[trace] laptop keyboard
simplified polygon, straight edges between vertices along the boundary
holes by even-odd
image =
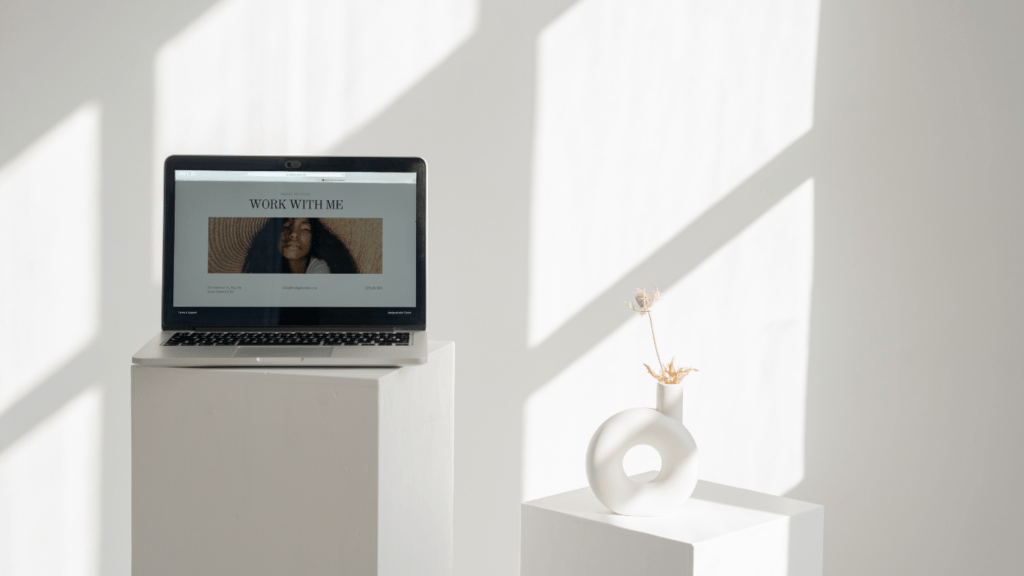
[[[162,346],[337,346],[410,346],[410,334],[406,332],[177,332]]]

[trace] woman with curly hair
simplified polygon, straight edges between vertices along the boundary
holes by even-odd
[[[358,273],[358,268],[348,248],[316,218],[270,218],[254,237],[243,264],[242,273],[296,273],[300,274],[329,273]]]

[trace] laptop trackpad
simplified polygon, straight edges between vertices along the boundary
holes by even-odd
[[[276,346],[272,347],[264,346],[243,346],[237,348],[232,357],[243,357],[247,358],[262,357],[330,357],[334,347],[332,346]]]

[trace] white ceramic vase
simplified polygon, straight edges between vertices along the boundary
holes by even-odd
[[[634,516],[661,516],[677,511],[691,495],[696,485],[699,468],[699,453],[694,439],[682,423],[683,384],[659,384],[657,394],[657,409],[634,408],[623,411],[611,417],[598,428],[589,445],[586,460],[588,481],[596,497],[607,507],[618,514]],[[643,482],[634,480],[627,476],[623,467],[623,459],[628,451],[637,445],[649,445],[658,452],[662,460],[661,470],[651,481]]]

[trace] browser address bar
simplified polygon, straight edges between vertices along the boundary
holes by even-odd
[[[316,178],[327,177],[342,178],[346,175],[344,173],[326,172],[286,172],[266,171],[264,172],[246,172],[246,176],[265,177],[279,177],[283,178],[294,177],[309,177]]]

